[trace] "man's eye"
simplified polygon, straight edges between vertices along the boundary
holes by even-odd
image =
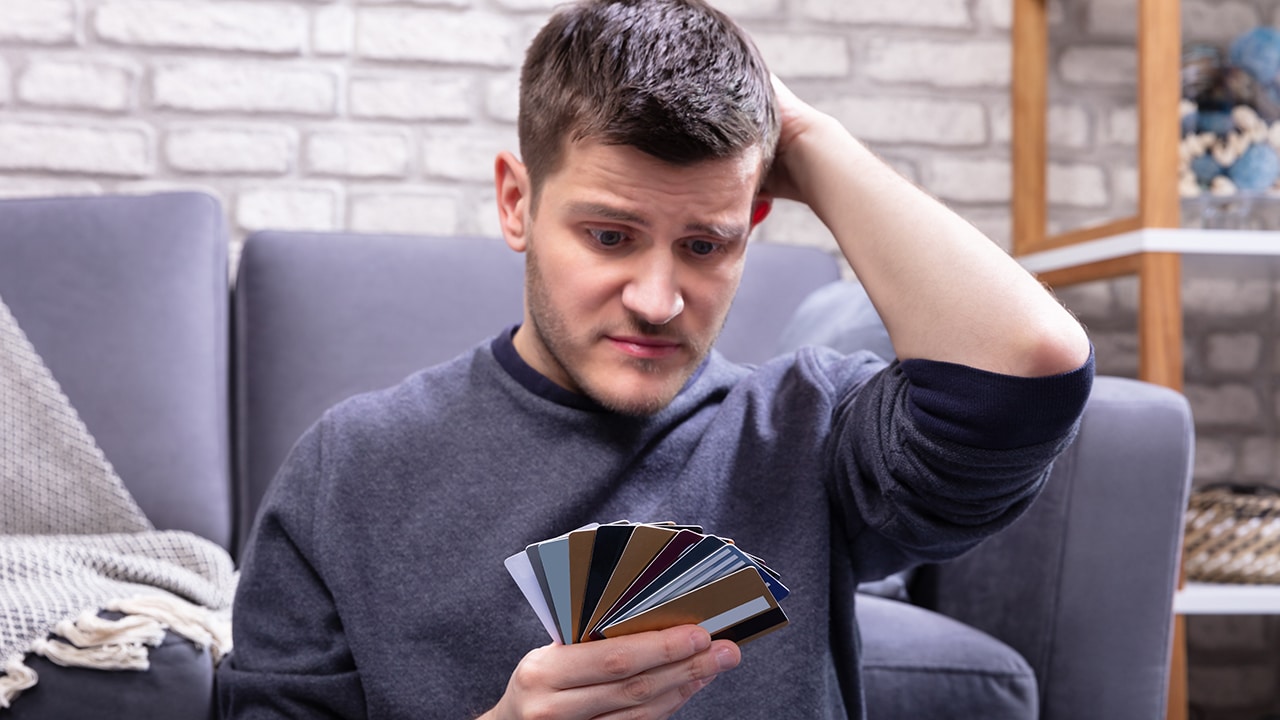
[[[590,230],[589,232],[594,239],[600,244],[607,247],[612,247],[621,244],[625,239],[626,235],[622,232],[614,230]]]
[[[717,245],[712,242],[704,240],[695,240],[690,243],[689,247],[692,252],[697,255],[709,255],[717,249]]]

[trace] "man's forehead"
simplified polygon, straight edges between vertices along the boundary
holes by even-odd
[[[591,139],[568,141],[559,169],[554,173],[573,174],[593,165],[601,165],[607,168],[624,164],[633,175],[642,173],[649,176],[674,177],[704,175],[711,177],[722,177],[728,181],[749,180],[758,184],[764,172],[762,149],[757,145],[750,146],[733,155],[722,157],[713,157],[687,163],[673,163],[629,145],[608,143]]]

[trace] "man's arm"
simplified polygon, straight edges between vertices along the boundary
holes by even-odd
[[[765,187],[765,193],[806,203],[830,229],[883,319],[899,359],[926,359],[955,363],[1003,374],[1028,377],[1053,375],[1079,368],[1089,357],[1089,343],[1081,326],[1031,275],[974,227],[890,169],[835,120],[804,103],[775,78],[781,132],[774,169]]]
[[[319,496],[311,480],[322,475],[319,425],[300,438],[263,501],[263,511],[243,559],[234,607],[233,652],[219,667],[217,687],[221,717],[230,720],[274,720],[298,717],[352,720],[367,718],[363,685],[331,595],[317,568],[313,528],[314,506]]]

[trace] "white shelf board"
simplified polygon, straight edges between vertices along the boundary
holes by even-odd
[[[1174,599],[1174,612],[1178,614],[1240,614],[1263,615],[1280,614],[1280,585],[1241,585],[1189,582],[1177,592]]]
[[[1139,230],[1026,255],[1017,259],[1029,271],[1038,273],[1079,266],[1126,256],[1141,252],[1169,252],[1187,255],[1222,256],[1272,256],[1280,258],[1280,231],[1159,228],[1145,228]]]

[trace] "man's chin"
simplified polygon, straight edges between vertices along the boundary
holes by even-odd
[[[591,394],[593,400],[610,411],[620,414],[635,417],[650,417],[662,411],[674,400],[674,395],[653,395],[631,396]]]
[[[690,374],[680,376],[678,383],[674,380],[664,383],[643,383],[637,387],[630,387],[622,390],[612,389],[588,389],[587,394],[597,403],[609,410],[621,414],[636,417],[647,417],[657,414],[670,405],[688,380]]]

